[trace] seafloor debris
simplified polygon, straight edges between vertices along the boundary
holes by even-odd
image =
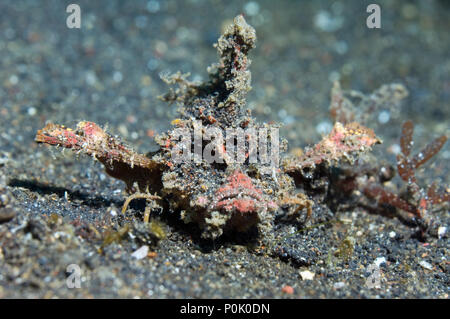
[[[414,156],[410,158],[410,154],[414,143],[412,138],[414,127],[412,121],[406,121],[402,127],[402,132],[400,140],[401,151],[397,156],[397,170],[401,179],[407,184],[407,190],[402,196],[385,189],[379,184],[363,179],[358,180],[359,188],[368,196],[376,199],[379,203],[388,204],[407,212],[411,214],[419,221],[419,225],[423,228],[429,227],[432,223],[432,217],[431,212],[442,204],[450,203],[450,193],[448,188],[444,190],[438,190],[438,184],[434,182],[425,190],[418,185],[415,173],[416,169],[423,165],[439,152],[447,140],[447,136],[440,136],[428,144],[418,153]]]
[[[383,184],[390,181],[395,175],[395,169],[386,164],[378,168],[373,166],[363,165],[350,168],[344,168],[340,170],[341,175],[333,177],[332,187],[349,196],[354,191],[360,192],[369,198],[376,200],[376,207],[387,206],[394,207],[409,214],[419,225],[422,232],[433,224],[432,211],[440,209],[450,201],[450,195],[448,189],[440,189],[436,181],[431,184],[426,191],[419,186],[414,172],[438,153],[447,140],[447,136],[441,136],[432,141],[421,151],[410,159],[410,154],[414,143],[412,138],[414,127],[413,121],[406,121],[402,126],[400,145],[401,151],[397,156],[397,171],[400,177],[406,184],[406,191],[398,193],[387,189]],[[367,124],[372,115],[381,109],[388,110],[393,113],[398,112],[399,104],[408,94],[407,88],[400,84],[394,84],[384,85],[372,93],[367,95],[356,91],[342,91],[339,82],[335,82],[331,92],[330,114],[334,120],[344,123],[348,123],[356,120],[360,123]]]
[[[237,16],[219,39],[216,45],[220,58],[219,62],[208,68],[209,82],[198,84],[187,80],[187,76],[180,73],[164,77],[165,82],[178,85],[161,99],[179,104],[180,118],[173,121],[173,129],[154,138],[160,146],[159,151],[148,156],[138,154],[94,123],[81,121],[74,131],[59,125],[49,124],[37,133],[36,142],[65,147],[92,156],[104,165],[108,174],[125,182],[130,196],[124,206],[124,210],[134,198],[145,198],[149,202],[145,216],[146,221],[152,207],[159,205],[166,211],[179,211],[182,220],[187,223],[194,222],[200,226],[203,238],[216,238],[228,230],[243,232],[256,227],[261,237],[271,236],[276,213],[293,216],[305,213],[310,215],[315,201],[314,190],[328,184],[331,168],[342,160],[352,162],[380,141],[371,130],[342,116],[346,123],[336,123],[331,133],[315,146],[307,149],[301,157],[287,157],[279,161],[277,150],[281,154],[286,150],[287,142],[278,138],[278,124],[256,123],[248,110],[244,110],[247,92],[251,89],[248,52],[254,47],[256,39],[255,30],[247,24],[242,16]],[[271,141],[261,147],[255,148],[255,141]],[[230,129],[244,133],[240,139],[238,134],[230,136]],[[267,151],[271,152],[271,163],[267,162]],[[238,153],[236,158],[232,150]],[[261,161],[252,161],[255,157]]]
[[[436,234],[440,224],[433,216],[432,212],[444,209],[450,204],[450,195],[449,188],[440,187],[435,180],[427,189],[419,186],[415,173],[417,169],[431,159],[443,146],[447,140],[447,136],[441,136],[435,139],[414,156],[409,157],[414,143],[412,138],[414,125],[411,121],[406,121],[402,127],[400,142],[401,151],[397,156],[397,171],[400,178],[406,185],[406,189],[399,191],[392,190],[392,180],[395,176],[395,168],[390,165],[383,164],[378,167],[373,165],[363,164],[353,167],[343,166],[338,169],[338,173],[330,176],[329,195],[330,202],[338,202],[344,198],[349,203],[356,193],[360,195],[356,202],[367,209],[390,214],[393,210],[403,219],[418,226],[422,237],[428,229]],[[341,203],[341,207],[346,207]]]

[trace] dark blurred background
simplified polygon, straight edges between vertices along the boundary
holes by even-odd
[[[249,23],[255,27],[258,38],[257,47],[251,54],[252,62],[253,88],[248,101],[254,115],[261,121],[275,120],[284,124],[282,133],[288,138],[292,147],[302,147],[318,140],[322,132],[331,126],[328,109],[332,80],[340,79],[343,89],[354,89],[369,93],[385,83],[400,82],[411,92],[399,112],[388,112],[388,121],[374,122],[372,126],[385,141],[380,151],[394,150],[399,136],[401,121],[412,118],[416,124],[417,145],[421,146],[432,138],[442,134],[449,135],[450,59],[450,4],[446,1],[375,1],[381,8],[381,29],[366,28],[367,7],[372,1],[207,1],[200,0],[174,1],[153,0],[147,1],[4,1],[0,3],[0,111],[1,121],[0,148],[12,152],[27,151],[33,144],[34,131],[49,121],[73,125],[79,120],[92,120],[102,125],[108,124],[111,131],[121,135],[143,152],[156,147],[150,137],[168,128],[176,113],[176,106],[169,107],[156,98],[168,89],[159,78],[160,72],[191,72],[191,79],[206,79],[206,67],[218,59],[213,46],[223,27],[242,12]],[[66,25],[66,6],[75,2],[81,7],[82,29],[69,29]],[[437,159],[443,170],[450,156],[449,147],[445,146]],[[393,151],[387,155],[393,158]]]

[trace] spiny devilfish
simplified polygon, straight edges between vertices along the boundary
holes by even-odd
[[[172,151],[179,139],[175,128],[154,138],[160,146],[159,151],[148,156],[139,154],[91,122],[81,122],[74,131],[59,125],[49,124],[37,133],[36,142],[69,148],[92,156],[104,165],[108,174],[125,182],[130,196],[125,202],[123,212],[127,207],[128,203],[135,198],[144,198],[153,203],[146,208],[144,220],[148,221],[151,206],[161,205],[165,211],[179,211],[182,221],[198,223],[204,238],[216,238],[228,230],[243,232],[256,227],[261,237],[271,236],[275,213],[289,212],[297,214],[305,209],[310,213],[312,202],[297,183],[306,172],[312,176],[316,170],[325,170],[341,159],[352,161],[360,154],[369,150],[372,145],[380,142],[371,130],[356,123],[345,125],[336,122],[333,131],[314,147],[309,149],[300,157],[284,157],[279,166],[273,167],[268,174],[266,165],[250,162],[247,155],[242,163],[231,160],[225,153],[225,145],[218,145],[214,151],[221,161],[211,163],[205,160],[176,163],[172,157]],[[179,85],[161,98],[166,101],[180,104],[180,118],[171,123],[177,128],[185,128],[193,133],[199,121],[205,130],[213,128],[222,133],[231,128],[269,132],[279,128],[278,124],[256,123],[250,112],[245,110],[247,93],[250,89],[251,75],[248,69],[251,62],[247,55],[254,46],[256,39],[255,30],[247,24],[242,16],[237,16],[215,44],[221,60],[207,69],[211,77],[208,82],[199,84],[186,80],[187,76],[179,73],[162,78],[168,83]],[[277,144],[281,153],[286,151],[288,141],[281,139]],[[251,143],[247,136],[246,144]],[[196,147],[192,141],[192,150]],[[272,142],[268,147],[275,147]]]

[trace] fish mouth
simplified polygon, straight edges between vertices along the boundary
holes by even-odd
[[[244,214],[255,213],[260,210],[261,210],[264,204],[264,199],[261,195],[260,191],[256,189],[240,187],[236,188],[229,188],[225,187],[220,190],[216,196],[215,201],[210,207],[211,210],[219,210],[230,213],[239,213]]]
[[[255,186],[249,176],[238,169],[228,176],[226,183],[216,190],[213,201],[209,207],[208,206],[209,211],[218,211],[229,216],[229,221],[240,226],[239,223],[245,224],[257,222],[259,218],[258,216],[261,211],[265,209],[266,205],[266,201],[263,195],[262,190]]]
[[[219,210],[224,211],[230,213],[235,213],[246,214],[255,213],[261,208],[261,204],[258,202],[258,198],[246,195],[240,196],[226,197],[218,201],[212,208],[214,210]]]

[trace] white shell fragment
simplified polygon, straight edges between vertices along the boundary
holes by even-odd
[[[141,247],[131,254],[131,256],[139,260],[145,258],[148,254],[149,250],[149,247],[146,245],[141,246]]]

